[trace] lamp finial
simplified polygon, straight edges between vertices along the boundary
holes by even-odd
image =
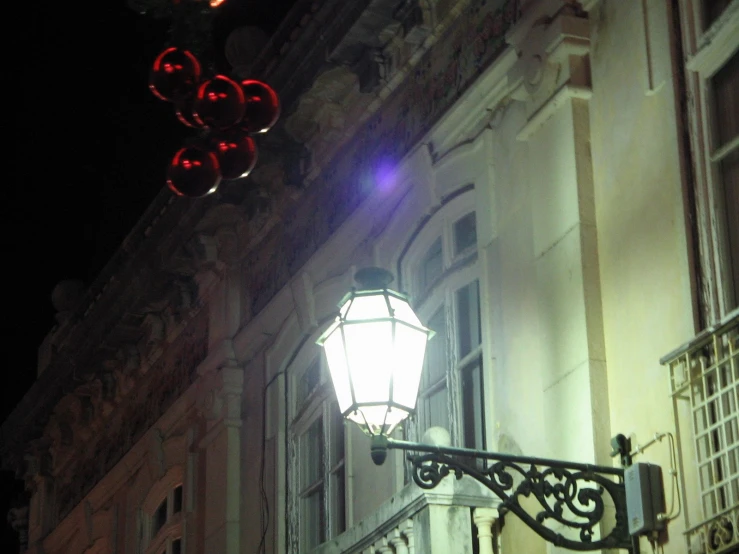
[[[354,278],[362,290],[374,290],[386,288],[394,279],[391,273],[383,268],[375,267],[366,267],[358,270],[355,274]]]

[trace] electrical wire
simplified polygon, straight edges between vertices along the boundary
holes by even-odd
[[[680,496],[680,488],[678,484],[677,467],[677,459],[675,439],[672,433],[669,432],[664,434],[666,434],[669,440],[670,446],[670,473],[673,479],[673,490],[672,501],[668,512],[665,517],[665,521],[670,521],[677,518],[680,515],[682,506]],[[675,499],[677,499],[678,508],[675,514],[672,513],[674,508]]]

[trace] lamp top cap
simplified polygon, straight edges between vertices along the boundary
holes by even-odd
[[[359,269],[354,276],[355,281],[358,283],[361,289],[366,290],[384,289],[394,280],[393,275],[388,271],[382,268],[376,267],[369,267]]]

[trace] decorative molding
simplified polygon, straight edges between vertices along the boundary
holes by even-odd
[[[521,83],[512,94],[512,98],[525,104],[528,120],[517,136],[517,140],[526,140],[548,120],[569,98],[588,99],[592,96],[591,90],[588,58],[590,50],[590,32],[588,20],[576,6],[570,4],[562,5],[558,2],[540,2],[531,13],[539,14],[539,18],[525,17],[509,35],[508,40],[519,53],[519,60],[509,74],[509,81]]]
[[[121,407],[114,423],[109,416],[106,435],[90,437],[86,444],[75,447],[76,457],[60,457],[69,451],[64,439],[72,431],[63,418],[69,418],[70,411],[66,411],[52,420],[47,432],[50,440],[54,475],[58,477],[54,485],[58,512],[58,521],[62,519],[112,468],[123,456],[184,392],[197,377],[197,367],[205,358],[208,340],[207,325],[207,310],[203,310],[172,343],[171,348],[153,364],[147,375],[139,377],[136,383],[145,394],[140,394]],[[154,465],[155,475],[160,474],[165,464],[163,445],[157,445],[157,439],[150,445],[157,461]],[[69,403],[64,406],[77,406]],[[79,411],[74,407],[72,413]]]
[[[576,99],[589,100],[592,96],[592,90],[588,88],[583,88],[570,85],[567,84],[560,88],[542,108],[533,114],[526,124],[519,132],[516,137],[518,141],[526,141],[539,129],[564,105],[567,100]]]

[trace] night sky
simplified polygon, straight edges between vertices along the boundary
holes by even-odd
[[[6,192],[2,206],[5,301],[2,337],[6,361],[2,376],[3,401],[0,410],[0,422],[6,418],[35,378],[37,348],[54,323],[54,312],[49,295],[59,281],[72,278],[91,283],[164,184],[166,164],[189,132],[175,120],[171,106],[155,98],[147,88],[150,63],[166,44],[169,23],[135,13],[126,6],[125,0],[84,0],[76,2],[17,3],[6,20],[24,26],[5,53],[5,81],[10,99],[5,105],[15,122],[6,141],[6,159],[13,167],[13,177],[3,181]],[[295,0],[228,0],[219,10],[215,43],[222,44],[230,30],[244,24],[257,25],[271,33],[277,26]],[[6,473],[0,483],[0,516],[4,521],[13,487]],[[4,523],[0,551],[12,553],[18,548]]]

